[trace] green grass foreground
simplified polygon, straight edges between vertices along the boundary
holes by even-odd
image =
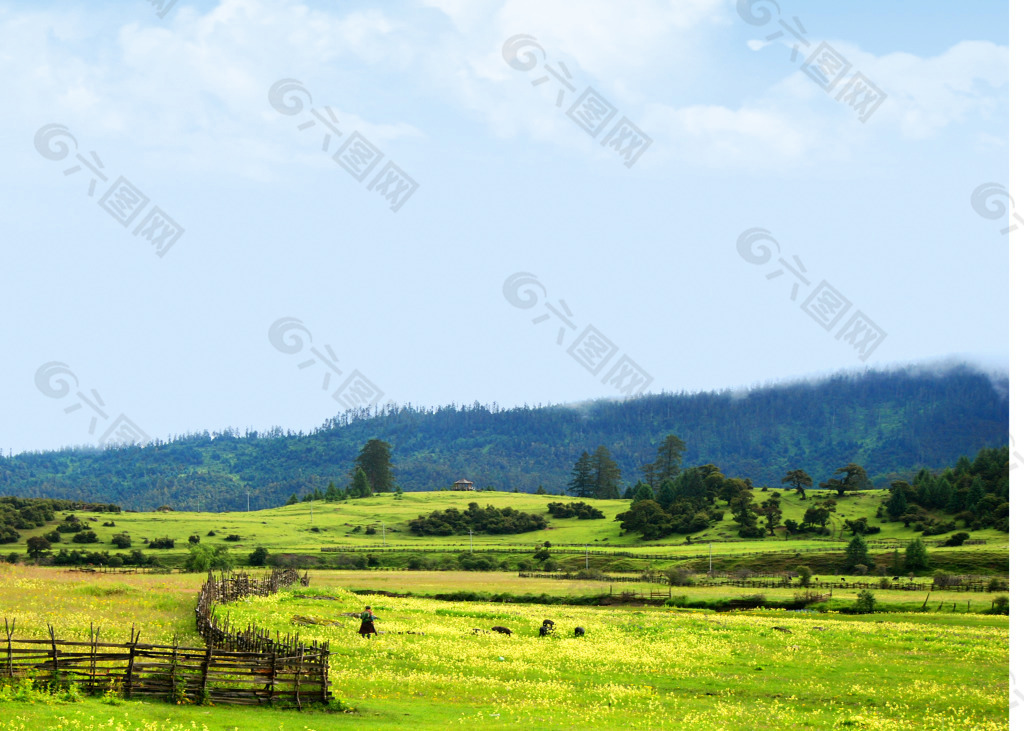
[[[366,576],[388,583],[380,588],[398,592],[460,588],[528,593],[543,585],[551,591],[589,591],[575,582],[518,579],[509,574],[313,572],[311,587],[225,606],[234,623],[253,621],[267,628],[332,642],[332,693],[355,713],[294,712],[263,709],[183,706],[156,703],[108,705],[97,699],[65,704],[52,699],[0,700],[0,729],[294,729],[450,727],[761,729],[1004,729],[1008,727],[1008,617],[958,613],[846,615],[768,611],[717,613],[689,609],[445,602],[419,597],[357,596],[342,587]],[[194,575],[81,576],[51,568],[0,567],[0,614],[18,619],[19,636],[43,636],[46,621],[56,624],[58,636],[85,637],[90,621],[103,625],[106,638],[122,642],[131,621],[142,627],[143,641],[158,642],[176,634],[185,642],[196,640],[189,627],[191,603],[202,577]],[[382,635],[367,641],[355,634],[358,622],[345,614],[373,604]],[[543,618],[556,622],[557,636],[540,639],[537,630]],[[511,638],[487,631],[496,624],[513,629]],[[313,626],[296,624],[295,617],[327,623]],[[587,630],[583,639],[571,636],[577,624]],[[875,594],[884,604],[894,591]]]

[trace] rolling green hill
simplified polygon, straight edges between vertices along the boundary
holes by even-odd
[[[640,466],[654,459],[658,443],[671,432],[688,443],[683,465],[717,464],[726,475],[750,478],[757,485],[777,486],[787,470],[804,469],[819,483],[848,462],[861,463],[878,486],[895,477],[907,478],[921,468],[940,469],[984,447],[1006,445],[1008,424],[1007,384],[962,366],[941,373],[912,369],[836,376],[817,382],[767,387],[743,393],[729,392],[651,395],[623,401],[598,401],[581,405],[513,408],[451,406],[433,409],[391,406],[379,411],[342,414],[310,433],[203,432],[141,447],[98,449],[80,448],[0,457],[0,494],[114,502],[131,509],[152,509],[165,504],[179,509],[244,510],[248,489],[254,508],[281,506],[289,495],[325,488],[330,480],[345,487],[357,451],[371,437],[392,444],[396,481],[405,491],[436,490],[464,477],[499,490],[535,491],[542,484],[552,493],[565,489],[574,460],[583,452],[605,444],[622,469],[624,486],[640,478]]]
[[[781,537],[739,540],[737,523],[727,519],[691,536],[692,545],[678,535],[655,542],[643,541],[637,533],[622,533],[615,515],[630,508],[629,500],[581,500],[601,510],[606,517],[594,520],[554,519],[546,510],[552,496],[491,492],[473,493],[443,492],[377,496],[334,503],[318,501],[258,511],[215,513],[166,511],[113,513],[80,511],[74,513],[98,538],[97,543],[75,544],[68,533],[52,549],[119,552],[111,542],[114,534],[127,533],[133,541],[130,547],[178,564],[189,550],[188,536],[197,535],[203,545],[224,546],[241,562],[259,545],[272,552],[320,556],[322,547],[341,547],[369,552],[395,548],[451,554],[470,550],[471,537],[464,533],[452,536],[415,536],[409,529],[408,520],[445,508],[465,509],[470,502],[544,515],[550,524],[546,529],[511,535],[474,535],[473,550],[486,553],[490,549],[517,549],[532,555],[535,546],[550,542],[555,550],[589,545],[592,556],[616,551],[695,558],[708,556],[707,542],[715,542],[715,556],[781,552],[840,552],[851,535],[842,531],[843,520],[865,517],[882,532],[867,537],[870,545],[921,538],[921,534],[897,522],[881,522],[875,516],[879,505],[889,494],[883,491],[864,491],[838,499],[833,537]],[[971,539],[985,540],[984,546],[965,546],[952,551],[1008,551],[1008,534],[994,529],[970,530]],[[809,491],[810,499],[801,501],[792,489],[782,491],[783,517],[799,520],[821,491]],[[0,552],[25,554],[27,539],[48,533],[55,527],[53,523],[21,531],[20,541],[0,546]],[[153,549],[143,542],[165,537],[175,539],[173,549]],[[66,511],[55,514],[55,521],[63,521]],[[228,536],[238,536],[238,541],[227,541]],[[943,540],[947,534],[926,540]]]

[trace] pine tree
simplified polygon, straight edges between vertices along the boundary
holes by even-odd
[[[659,446],[654,464],[654,477],[656,484],[651,486],[660,489],[663,484],[674,479],[681,471],[683,453],[687,450],[685,442],[674,434],[668,434]]]
[[[654,500],[654,493],[650,485],[639,480],[634,487],[629,489],[633,492],[630,496],[634,504],[646,500]]]
[[[927,508],[932,506],[932,490],[934,479],[932,475],[928,470],[921,469],[915,477],[913,484],[915,489],[915,502],[922,506]]]
[[[985,495],[984,483],[980,477],[975,477],[968,492],[966,500],[966,507],[973,512],[977,509],[978,504]]]
[[[869,568],[874,567],[874,562],[869,555],[866,543],[860,535],[855,535],[846,548],[846,555],[844,563],[845,568],[852,569],[858,565],[863,565]]]
[[[293,492],[286,502],[286,505],[296,505],[299,501],[296,494]]]
[[[391,451],[391,444],[378,439],[371,439],[364,445],[356,459],[356,466],[362,469],[368,479],[372,492],[389,492],[393,490],[394,481],[392,472]]]
[[[330,481],[325,494],[325,498],[327,502],[335,502],[341,499],[341,492],[332,481]]]
[[[592,459],[594,471],[594,497],[601,499],[618,499],[620,495],[619,485],[621,478],[621,472],[617,464],[612,458],[606,446],[602,445],[597,448]]]
[[[676,499],[685,498],[697,501],[703,501],[707,496],[707,489],[699,468],[690,468],[683,471],[677,480]]]
[[[644,479],[638,482],[643,482],[653,488],[656,483],[656,467],[654,463],[648,463],[641,466],[641,471],[643,475]]]
[[[361,467],[357,467],[353,476],[353,480],[351,488],[352,495],[356,498],[371,497],[373,492],[370,482],[366,474]]]
[[[592,497],[594,490],[594,471],[592,459],[588,453],[584,451],[573,466],[570,481],[568,485],[568,494],[578,497]]]
[[[904,569],[907,571],[916,571],[926,569],[929,564],[929,558],[925,547],[920,538],[911,541],[906,548],[905,554]]]
[[[796,490],[801,499],[806,499],[805,489],[813,486],[813,480],[803,469],[789,470],[781,480],[782,484],[790,483]]]
[[[782,515],[781,502],[780,498],[774,495],[763,503],[762,503],[760,511],[765,518],[766,526],[770,535],[775,536],[774,530],[781,522]]]
[[[953,489],[951,484],[946,476],[942,476],[936,482],[932,491],[932,499],[934,507],[945,510],[948,510],[952,501]]]
[[[895,520],[907,512],[908,503],[905,490],[906,482],[895,481],[890,489],[890,496],[886,505],[886,510],[890,518]]]
[[[843,476],[834,487],[837,491],[839,497],[841,497],[848,491],[855,491],[868,488],[868,481],[866,473],[863,467],[854,463],[848,463],[846,466],[835,470],[833,474],[842,474]],[[829,479],[829,483],[834,482]]]

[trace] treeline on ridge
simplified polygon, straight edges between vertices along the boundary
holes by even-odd
[[[661,394],[572,406],[523,407],[449,406],[429,409],[391,405],[339,415],[312,432],[225,430],[184,435],[142,447],[80,448],[0,456],[0,492],[24,496],[116,502],[133,509],[153,509],[160,505],[213,511],[245,509],[247,489],[256,508],[282,505],[290,494],[300,497],[350,482],[349,467],[369,440],[378,439],[394,445],[394,483],[407,491],[440,489],[462,476],[499,490],[534,492],[539,485],[567,485],[576,457],[589,445],[605,445],[614,456],[626,484],[647,478],[643,472],[663,434],[685,435],[690,465],[716,464],[725,474],[741,475],[759,485],[777,483],[779,476],[798,466],[820,482],[837,466],[856,461],[876,483],[910,479],[920,468],[940,469],[964,454],[1007,443],[1008,411],[1004,380],[994,384],[987,375],[962,367],[935,374],[912,369],[837,376],[818,382],[766,387],[743,393],[725,391],[688,394]],[[368,481],[388,479],[367,473]]]

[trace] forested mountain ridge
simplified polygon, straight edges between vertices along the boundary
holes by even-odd
[[[621,467],[624,484],[634,483],[666,434],[675,433],[686,442],[685,466],[714,463],[727,474],[751,478],[755,485],[777,486],[787,470],[804,469],[818,483],[849,462],[861,464],[879,487],[892,477],[909,478],[920,468],[941,469],[980,449],[1007,444],[1008,420],[1007,380],[996,381],[965,366],[939,373],[910,369],[835,376],[818,382],[765,387],[741,394],[726,392],[650,395],[623,401],[597,401],[579,405],[496,409],[478,405],[429,409],[389,406],[379,412],[341,414],[309,434],[223,432],[194,434],[145,446],[106,449],[79,448],[0,457],[0,494],[115,502],[131,509],[151,509],[164,504],[179,508],[211,510],[244,509],[248,488],[255,508],[281,505],[290,494],[326,487],[330,480],[345,486],[359,447],[374,437],[393,445],[394,477],[403,490],[441,489],[461,477],[502,490],[534,491],[541,483],[550,493],[564,489],[578,454],[604,444]]]

